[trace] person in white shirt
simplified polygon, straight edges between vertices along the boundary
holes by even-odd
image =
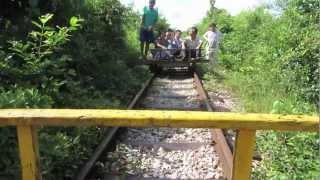
[[[209,25],[208,31],[204,34],[203,38],[205,39],[207,43],[206,50],[206,59],[210,60],[213,64],[215,60],[216,62],[216,56],[218,47],[219,39],[219,34],[217,30],[216,25],[217,24],[213,23]]]
[[[196,59],[200,58],[201,54],[201,47],[202,43],[201,39],[197,36],[198,30],[196,27],[192,27],[189,32],[189,38],[188,36],[184,42],[184,45],[183,49],[186,49],[186,56],[192,59],[196,58]]]

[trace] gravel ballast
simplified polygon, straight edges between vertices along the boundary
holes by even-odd
[[[108,153],[106,162],[102,165],[104,169],[106,179],[111,179],[112,175],[118,176],[135,177],[138,179],[196,179],[222,179],[222,170],[219,166],[219,159],[215,150],[212,139],[210,129],[171,128],[132,128],[126,130],[118,140],[115,151]],[[201,110],[203,103],[199,101],[198,93],[194,88],[195,86],[192,77],[181,78],[177,79],[165,77],[160,78],[156,78],[153,82],[152,88],[150,88],[140,106],[146,109],[170,109],[170,110],[187,108],[188,109]]]

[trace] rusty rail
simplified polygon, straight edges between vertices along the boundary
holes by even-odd
[[[227,179],[231,179],[232,175],[232,168],[233,156],[226,139],[221,129],[213,129],[212,132],[212,137],[215,144],[215,148],[216,148],[218,155],[221,161],[223,170],[224,176]],[[204,90],[202,82],[197,73],[195,72],[193,75],[195,81],[197,85],[198,92],[200,93],[201,98],[205,103],[208,111],[210,112],[214,112],[214,108],[213,108],[208,95],[206,91]]]
[[[78,180],[85,180],[89,174],[93,167],[95,163],[101,156],[104,151],[110,143],[113,137],[115,136],[119,129],[119,127],[114,127],[110,129],[103,140],[98,146],[93,154],[87,162],[81,169],[75,179]],[[154,74],[153,76],[146,81],[140,90],[135,96],[133,100],[129,104],[127,109],[132,109],[137,105],[139,101],[146,91],[155,77],[156,77],[156,74]]]

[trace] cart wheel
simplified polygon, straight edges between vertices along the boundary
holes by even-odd
[[[162,67],[156,65],[155,68],[155,69],[157,73],[161,73],[162,71]]]
[[[152,73],[156,72],[155,71],[155,67],[152,63],[150,66],[149,64],[149,71]]]
[[[149,68],[150,72],[155,73],[160,73],[162,70],[162,68],[154,64],[150,65]]]

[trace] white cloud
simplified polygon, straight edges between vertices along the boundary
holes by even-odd
[[[156,7],[158,7],[159,11],[169,22],[172,27],[182,29],[180,30],[185,30],[195,24],[199,23],[203,17],[205,17],[206,13],[210,7],[209,0],[157,0]],[[263,0],[216,0],[216,7],[225,9],[233,15],[237,14],[241,11],[249,8],[253,8],[260,4]],[[148,0],[121,0],[122,3],[127,4],[133,4],[133,7],[140,12],[142,12],[143,7],[148,5]]]

